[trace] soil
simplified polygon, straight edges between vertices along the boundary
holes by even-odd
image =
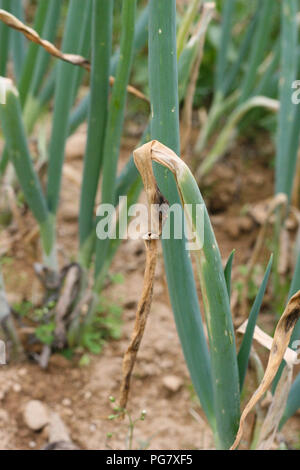
[[[88,365],[79,367],[76,361],[71,362],[57,354],[52,357],[47,371],[42,371],[35,363],[25,362],[2,367],[0,375],[0,449],[39,449],[47,444],[46,431],[37,432],[31,431],[24,422],[22,412],[27,402],[33,399],[40,400],[52,410],[58,412],[70,431],[73,442],[83,449],[128,449],[129,420],[111,420],[107,417],[113,413],[113,403],[109,400],[110,396],[118,397],[120,383],[122,358],[128,344],[133,325],[136,307],[142,285],[145,256],[142,241],[124,241],[110,271],[123,274],[124,282],[120,284],[112,283],[106,287],[104,295],[109,301],[122,307],[122,334],[120,339],[107,342],[101,354],[93,357]],[[137,420],[134,430],[133,449],[214,449],[212,435],[192,387],[179,342],[168,297],[161,252],[157,269],[152,309],[134,371],[128,409],[132,418]],[[247,214],[247,204],[254,204],[273,195],[273,170],[268,166],[269,156],[256,151],[261,145],[254,146],[245,139],[240,141],[216,167],[211,175],[203,183],[203,190],[224,262],[232,250],[236,248],[234,279],[239,275],[239,266],[249,259],[258,231],[258,225]],[[38,303],[41,295],[39,283],[33,272],[33,263],[40,259],[33,219],[26,211],[16,222],[1,234],[1,245],[6,247],[3,269],[10,304],[26,300]],[[64,177],[58,227],[61,263],[65,264],[74,258],[77,244],[77,213],[85,134],[84,126],[67,144],[67,165],[70,171],[64,173]],[[285,427],[276,442],[284,441],[289,448],[299,445],[300,427],[300,416],[294,416]],[[260,326],[271,333],[275,324],[275,318],[268,308],[264,308],[260,318]],[[121,165],[127,161],[136,139],[126,138],[123,143]],[[245,400],[254,386],[253,373],[248,376]],[[234,324],[240,324],[239,311],[237,306],[234,310]],[[138,420],[143,409],[148,413],[144,421]],[[258,349],[264,363],[268,355],[265,351]]]

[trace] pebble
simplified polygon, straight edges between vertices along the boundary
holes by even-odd
[[[9,422],[9,416],[7,412],[3,409],[0,408],[0,420],[1,426]]]
[[[163,377],[163,385],[170,391],[175,393],[176,392],[180,389],[183,384],[183,380],[180,378],[176,376],[170,375]]]
[[[14,392],[19,393],[22,389],[20,384],[17,383],[12,386],[14,387],[12,387]]]
[[[27,376],[27,369],[25,368],[20,368],[18,372],[19,376],[24,377],[26,374]]]
[[[58,413],[52,412],[50,416],[49,424],[47,427],[48,435],[48,439],[50,443],[53,442],[65,441],[69,442],[71,440],[69,432],[65,424],[61,418]]]
[[[26,403],[23,414],[24,421],[28,428],[35,431],[41,430],[45,426],[49,423],[49,414],[47,409],[45,405],[41,402],[37,400],[32,400]]]
[[[62,401],[62,405],[66,407],[67,407],[71,406],[71,402],[72,403],[70,399],[68,398],[64,398]]]
[[[89,427],[89,428],[91,432],[95,432],[97,429],[97,428],[96,424],[92,423]]]
[[[250,217],[246,216],[242,216],[239,220],[239,226],[242,231],[247,232],[251,231],[253,229],[254,223],[253,219]]]
[[[36,443],[35,441],[30,441],[29,444],[30,449],[31,448],[35,448],[37,444]]]

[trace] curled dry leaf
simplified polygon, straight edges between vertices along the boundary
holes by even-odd
[[[158,189],[152,167],[152,162],[147,144],[134,152],[134,160],[142,178],[146,193],[149,207],[148,232],[144,237],[146,252],[146,263],[142,293],[137,308],[134,328],[129,346],[123,358],[122,373],[122,379],[119,403],[120,407],[124,410],[127,404],[130,387],[131,376],[135,363],[138,351],[141,343],[150,310],[152,299],[156,264],[157,260],[158,240],[161,233],[164,216],[160,213],[156,213],[157,207],[167,202]]]
[[[39,45],[45,49],[49,54],[66,62],[82,67],[88,71],[92,68],[89,60],[79,55],[73,54],[67,54],[63,53],[54,45],[50,42],[46,40],[41,38],[39,34],[33,29],[27,26],[23,23],[17,18],[13,15],[5,10],[0,9],[0,20],[8,26],[24,34],[27,39]],[[130,93],[145,101],[149,101],[144,94],[132,86],[128,86],[127,89]],[[114,77],[110,76],[110,84],[112,85],[114,82]]]
[[[260,385],[253,395],[243,411],[240,421],[239,429],[235,441],[230,449],[232,450],[236,449],[239,444],[243,434],[245,421],[250,412],[268,389],[276,375],[290,341],[293,329],[300,316],[300,290],[290,299],[278,323],[275,331],[271,349],[267,366],[263,379]]]

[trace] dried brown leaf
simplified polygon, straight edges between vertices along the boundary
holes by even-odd
[[[253,395],[243,411],[240,421],[239,429],[235,441],[232,446],[231,450],[235,449],[239,444],[243,434],[245,421],[248,415],[270,386],[278,370],[290,341],[293,329],[300,316],[300,289],[289,301],[278,323],[275,331],[272,345],[266,370],[262,381],[260,385]]]
[[[289,392],[291,387],[292,379],[292,372],[293,368],[287,365],[284,370],[280,379],[277,385],[276,390],[267,414],[262,425],[259,438],[259,441],[256,447],[257,450],[270,450],[273,443],[277,432],[280,421],[286,405]]]

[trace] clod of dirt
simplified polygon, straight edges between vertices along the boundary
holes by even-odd
[[[68,138],[66,146],[66,154],[68,159],[70,160],[82,157],[84,154],[86,145],[86,141],[87,137],[86,132],[85,133],[83,128],[82,132],[78,132],[76,133],[72,136]]]
[[[59,354],[54,354],[50,357],[49,362],[49,366],[53,366],[53,369],[58,369],[56,368],[63,369],[68,369],[69,371],[70,365],[71,365],[70,360],[66,359],[63,355]]]
[[[47,408],[41,401],[35,400],[30,400],[25,406],[23,413],[24,422],[30,429],[34,431],[38,431],[44,428],[49,422],[49,414]]]
[[[163,384],[165,388],[174,393],[178,391],[182,386],[183,384],[183,380],[180,378],[176,376],[170,375],[163,377]]]
[[[244,232],[249,232],[253,229],[254,225],[254,221],[251,217],[247,216],[241,216],[239,220],[239,225],[240,229]]]
[[[70,201],[66,203],[65,206],[61,212],[61,216],[65,222],[76,222],[78,219],[78,209],[74,204],[72,201]]]
[[[224,228],[226,232],[232,239],[236,239],[239,237],[240,229],[238,221],[236,218],[231,218],[231,217],[226,220],[224,224]]]

